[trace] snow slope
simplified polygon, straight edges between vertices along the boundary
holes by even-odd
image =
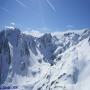
[[[90,65],[90,54],[89,56],[90,49],[90,30],[85,30],[78,32],[74,31],[76,32],[68,31],[70,32],[51,33],[44,33],[42,35],[34,36],[30,34],[32,33],[28,34],[22,33],[19,29],[15,28],[9,28],[6,30],[4,30],[0,32],[0,78],[0,88],[3,90],[3,86],[11,86],[11,90],[13,90],[13,88],[12,87],[16,85],[17,86],[17,90],[90,90],[90,85],[89,87],[90,79],[90,71],[89,73]]]

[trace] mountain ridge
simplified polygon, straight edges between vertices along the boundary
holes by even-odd
[[[2,80],[2,82],[0,82],[1,86],[6,85],[16,85],[18,86],[18,90],[66,90],[72,90],[72,88],[76,90],[87,90],[78,88],[80,86],[82,86],[81,88],[84,86],[81,85],[81,81],[77,78],[81,76],[85,78],[86,77],[81,75],[81,71],[83,67],[86,69],[84,66],[84,64],[88,62],[89,63],[89,58],[90,60],[89,54],[88,54],[90,50],[90,30],[88,29],[79,32],[73,32],[73,31],[61,33],[44,33],[40,35],[39,36],[39,37],[31,35],[32,34],[28,35],[22,32],[17,28],[9,28],[0,32],[0,66],[3,67],[0,71],[2,79],[1,77],[0,80]],[[83,75],[86,74],[87,73],[85,70],[85,73],[83,71]],[[3,51],[6,47],[5,53],[3,53]],[[82,66],[78,68],[77,65],[81,65]],[[88,64],[87,71],[90,65]],[[61,86],[57,86],[57,82],[59,85]],[[7,63],[9,59],[9,61],[11,62]],[[85,57],[85,60],[82,59]],[[29,81],[33,80],[32,81],[32,82]],[[60,69],[61,71],[58,70]],[[3,64],[2,62],[3,60]]]

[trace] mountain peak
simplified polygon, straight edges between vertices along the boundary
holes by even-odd
[[[87,78],[88,77],[84,77],[87,75],[86,71],[84,72],[83,70],[86,70],[88,67],[88,72],[90,69],[90,54],[89,56],[90,48],[90,30],[88,30],[80,31],[80,33],[74,32],[68,32],[48,33],[43,33],[43,35],[38,37],[36,36],[38,32],[34,32],[34,35],[31,34],[29,35],[21,33],[21,32],[18,28],[14,28],[10,27],[0,32],[0,38],[1,36],[0,43],[0,67],[2,64],[3,68],[2,70],[0,69],[5,77],[0,78],[3,82],[0,83],[3,83],[5,85],[10,85],[10,84],[14,85],[17,81],[18,88],[19,87],[21,88],[17,90],[20,90],[30,90],[57,90],[57,88],[60,90],[64,90],[65,86],[66,88],[66,90],[72,90],[71,87],[72,86],[76,84],[81,83],[79,75],[85,78]],[[77,90],[84,90],[82,89],[74,89]],[[82,72],[83,74],[84,76],[82,76]],[[90,78],[89,81],[90,83]],[[3,65],[2,63],[3,61]]]

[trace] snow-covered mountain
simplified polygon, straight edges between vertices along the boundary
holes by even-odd
[[[17,87],[16,90],[90,90],[90,85],[89,87],[90,79],[90,54],[89,56],[90,48],[90,30],[88,29],[83,30],[79,31],[58,32],[52,33],[37,33],[41,35],[38,35],[34,33],[34,35],[21,32],[19,29],[15,28],[9,28],[5,30],[2,30],[0,33],[0,86],[1,90],[3,90],[3,88],[10,86],[10,89],[13,90],[14,85],[15,86]]]

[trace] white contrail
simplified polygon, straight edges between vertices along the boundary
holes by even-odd
[[[17,3],[26,8],[27,6],[19,0],[16,0]]]
[[[1,7],[0,7],[2,10],[8,13],[9,13],[9,10],[5,8]]]
[[[48,4],[55,13],[56,9],[55,8],[49,0],[46,0]]]

